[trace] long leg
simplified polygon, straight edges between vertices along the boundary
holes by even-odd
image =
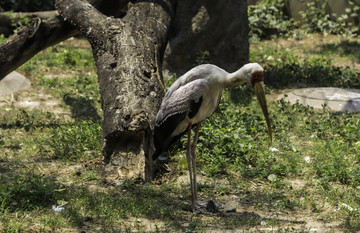
[[[197,189],[196,172],[196,148],[199,131],[200,126],[200,122],[198,123],[197,123],[194,137],[193,142],[191,149],[193,172],[193,177],[194,193],[194,197],[196,203],[197,201]]]
[[[192,165],[193,167],[192,161],[192,157],[191,152],[192,154],[191,147],[191,133],[192,125],[191,122],[188,126],[188,138],[187,149],[187,153],[186,153],[188,165],[190,180],[191,191],[192,201],[192,210],[195,211],[196,207],[195,192],[193,180],[193,172]]]

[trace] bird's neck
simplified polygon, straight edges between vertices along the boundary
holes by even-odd
[[[232,73],[230,73],[227,75],[226,82],[226,87],[229,87],[241,84],[247,82],[247,77],[246,79],[245,73],[243,68],[240,68],[240,69]]]

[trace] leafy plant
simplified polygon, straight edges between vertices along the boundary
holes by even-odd
[[[269,39],[272,37],[284,36],[288,34],[288,32],[293,30],[295,27],[294,21],[287,16],[286,11],[285,1],[281,0],[276,0],[272,1],[266,0],[262,0],[253,5],[249,5],[248,10],[248,15],[250,30],[249,36],[255,40]]]
[[[340,224],[336,230],[354,232],[360,230],[359,164],[360,160],[360,127],[359,114],[333,113],[325,106],[319,110],[297,103],[290,103],[286,99],[268,101],[274,142],[270,143],[265,122],[251,86],[244,85],[225,90],[218,110],[202,124],[197,150],[199,200],[204,201],[212,199],[226,207],[229,203],[254,210],[250,212],[224,213],[223,209],[211,215],[194,215],[191,211],[189,201],[191,196],[185,170],[187,165],[184,148],[186,136],[171,151],[173,160],[168,164],[169,172],[152,184],[140,184],[138,179],[121,182],[102,175],[102,169],[96,166],[100,159],[101,123],[95,119],[83,121],[86,114],[78,114],[72,109],[88,113],[90,108],[100,109],[100,96],[90,49],[69,48],[68,41],[46,50],[27,62],[20,70],[38,78],[33,84],[34,92],[20,93],[19,100],[24,96],[31,98],[38,93],[45,93],[63,101],[64,112],[71,108],[71,117],[35,110],[17,110],[11,102],[0,107],[0,199],[0,231],[8,232],[31,231],[77,231],[82,230],[108,232],[155,231],[240,231],[256,231],[265,225],[280,232],[301,230],[304,225],[291,222],[285,223],[277,216],[259,216],[263,212],[283,214],[285,218],[324,219],[324,229],[335,222]],[[359,86],[358,72],[345,67],[352,63],[348,59],[341,68],[333,65],[341,63],[326,56],[328,52],[336,56],[350,56],[358,46],[353,40],[338,44],[331,44],[322,51],[321,55],[306,47],[307,41],[303,45],[290,40],[258,42],[252,50],[250,60],[263,64],[266,69],[266,91],[273,97],[278,88],[296,87],[327,84],[354,88]],[[338,37],[327,35],[319,46],[326,45],[327,39],[338,42]],[[177,78],[173,75],[166,78],[165,83],[167,87]],[[50,207],[55,204],[65,207],[61,212],[55,211]],[[295,47],[290,49],[281,49],[283,45],[287,48],[289,43]],[[77,69],[72,68],[75,60]]]
[[[200,51],[197,53],[197,57],[196,57],[195,62],[196,64],[194,65],[207,64],[205,63],[210,63],[211,59],[211,53],[209,51],[205,50],[206,51]]]
[[[0,44],[5,41],[6,38],[5,38],[4,34],[0,34]]]
[[[11,19],[11,25],[13,29],[14,27],[14,33],[17,33],[23,28],[30,25],[33,19],[32,17],[24,16],[20,16],[16,14],[13,14],[13,10],[9,11],[5,13],[8,14]]]
[[[356,22],[360,7],[356,5],[351,1],[348,1],[351,7],[345,9],[346,13],[340,16],[335,15],[337,14],[330,15],[326,12],[328,1],[322,1],[318,0],[312,1],[305,1],[301,0],[306,7],[306,11],[301,11],[300,14],[305,23],[303,27],[305,30],[311,33],[318,32],[322,32],[334,34],[339,34],[343,35],[352,36],[359,32],[358,26],[357,26],[352,22]]]
[[[249,37],[254,41],[275,38],[280,36],[285,37],[293,36],[296,38],[301,38],[301,33],[298,29],[298,24],[291,18],[287,14],[286,1],[282,0],[268,1],[270,0],[260,0],[256,4],[248,6],[248,15],[250,30]],[[359,33],[359,29],[356,23],[360,11],[360,7],[352,1],[349,1],[350,7],[345,9],[345,13],[339,16],[335,14],[329,15],[327,12],[328,1],[323,1],[319,0],[313,1],[306,1],[302,0],[302,2],[305,6],[305,10],[300,12],[300,14],[304,22],[302,29],[309,33],[318,32],[349,36],[354,36]]]

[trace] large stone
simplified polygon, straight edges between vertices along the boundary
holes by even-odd
[[[248,61],[249,57],[249,49],[248,34],[249,30],[247,14],[247,0],[226,0],[222,1],[214,0],[180,0],[178,4],[174,23],[174,27],[172,31],[177,34],[172,36],[166,48],[164,60],[164,69],[181,74],[198,64],[209,62],[217,65],[229,71],[234,71]]]
[[[25,77],[19,73],[14,71],[10,73],[4,78],[0,81],[0,96],[3,96],[13,94],[21,90],[27,89],[31,86],[31,82]]]
[[[286,99],[292,103],[296,103],[298,101],[302,104],[311,106],[315,108],[321,109],[326,104],[331,110],[336,111],[360,112],[360,89],[347,89],[341,88],[324,87],[320,88],[310,88],[296,89],[286,94],[287,95]],[[284,98],[284,94],[279,96],[278,95],[278,99]]]

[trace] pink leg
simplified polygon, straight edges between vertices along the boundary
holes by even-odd
[[[197,201],[197,189],[196,172],[196,149],[198,137],[200,125],[200,123],[197,123],[195,133],[191,150],[193,170],[193,174],[194,192],[194,197],[196,203]]]
[[[191,147],[191,133],[192,125],[191,122],[188,126],[188,138],[187,149],[187,153],[186,153],[188,165],[190,180],[191,192],[192,200],[192,204],[191,206],[193,211],[195,212],[196,208],[195,192],[193,180],[193,174],[192,165],[193,167],[192,161],[192,157],[191,152],[192,154]]]

